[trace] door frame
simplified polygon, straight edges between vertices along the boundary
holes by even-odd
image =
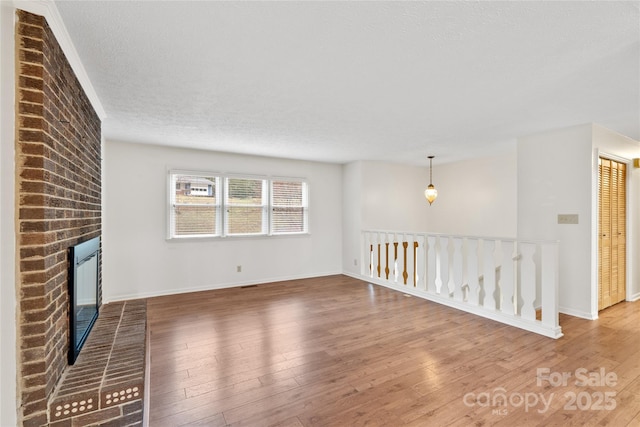
[[[591,217],[592,229],[591,235],[592,247],[591,292],[591,314],[592,319],[598,319],[598,270],[599,266],[598,261],[598,241],[599,195],[600,180],[599,177],[599,159],[603,158],[625,164],[626,166],[625,182],[626,194],[626,223],[625,238],[626,242],[625,255],[625,301],[632,301],[631,287],[632,269],[633,269],[632,258],[633,249],[630,243],[629,237],[633,232],[634,225],[631,214],[633,206],[631,205],[630,190],[630,183],[631,171],[633,167],[632,159],[625,158],[596,148],[594,150],[592,174],[592,219]]]

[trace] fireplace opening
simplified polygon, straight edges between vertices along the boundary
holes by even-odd
[[[70,365],[74,364],[98,316],[98,299],[100,243],[100,237],[96,237],[70,248],[69,291],[70,310],[69,311],[70,339],[68,359]]]

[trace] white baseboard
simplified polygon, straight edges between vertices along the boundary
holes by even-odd
[[[302,275],[284,276],[268,278],[263,278],[250,281],[232,282],[213,284],[202,286],[184,287],[158,291],[138,293],[113,295],[107,297],[103,296],[103,303],[108,303],[113,302],[155,297],[195,292],[255,285],[293,280],[297,280],[334,275],[341,275],[343,272],[324,272],[322,273],[315,273]]]
[[[596,312],[595,314],[578,310],[571,308],[563,307],[559,307],[559,311],[560,313],[576,317],[583,318],[589,320],[594,320],[598,319],[598,316]]]
[[[637,294],[632,295],[630,299],[628,299],[629,302],[633,302],[639,300],[640,298],[640,293],[635,293]]]
[[[356,274],[349,272],[342,272],[341,274],[355,279],[362,280],[362,276],[358,274]]]

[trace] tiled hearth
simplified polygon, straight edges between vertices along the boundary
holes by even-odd
[[[99,316],[78,358],[73,366],[68,366],[49,403],[49,419],[51,427],[72,426],[105,425],[121,426],[142,425],[146,351],[146,300],[136,300],[106,304],[101,307]]]

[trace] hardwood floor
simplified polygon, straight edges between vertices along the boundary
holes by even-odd
[[[596,322],[562,315],[563,338],[554,340],[344,276],[327,277],[148,299],[151,355],[150,426],[370,426],[452,426],[485,425],[518,426],[585,425],[640,426],[640,302],[619,304],[604,311]]]

